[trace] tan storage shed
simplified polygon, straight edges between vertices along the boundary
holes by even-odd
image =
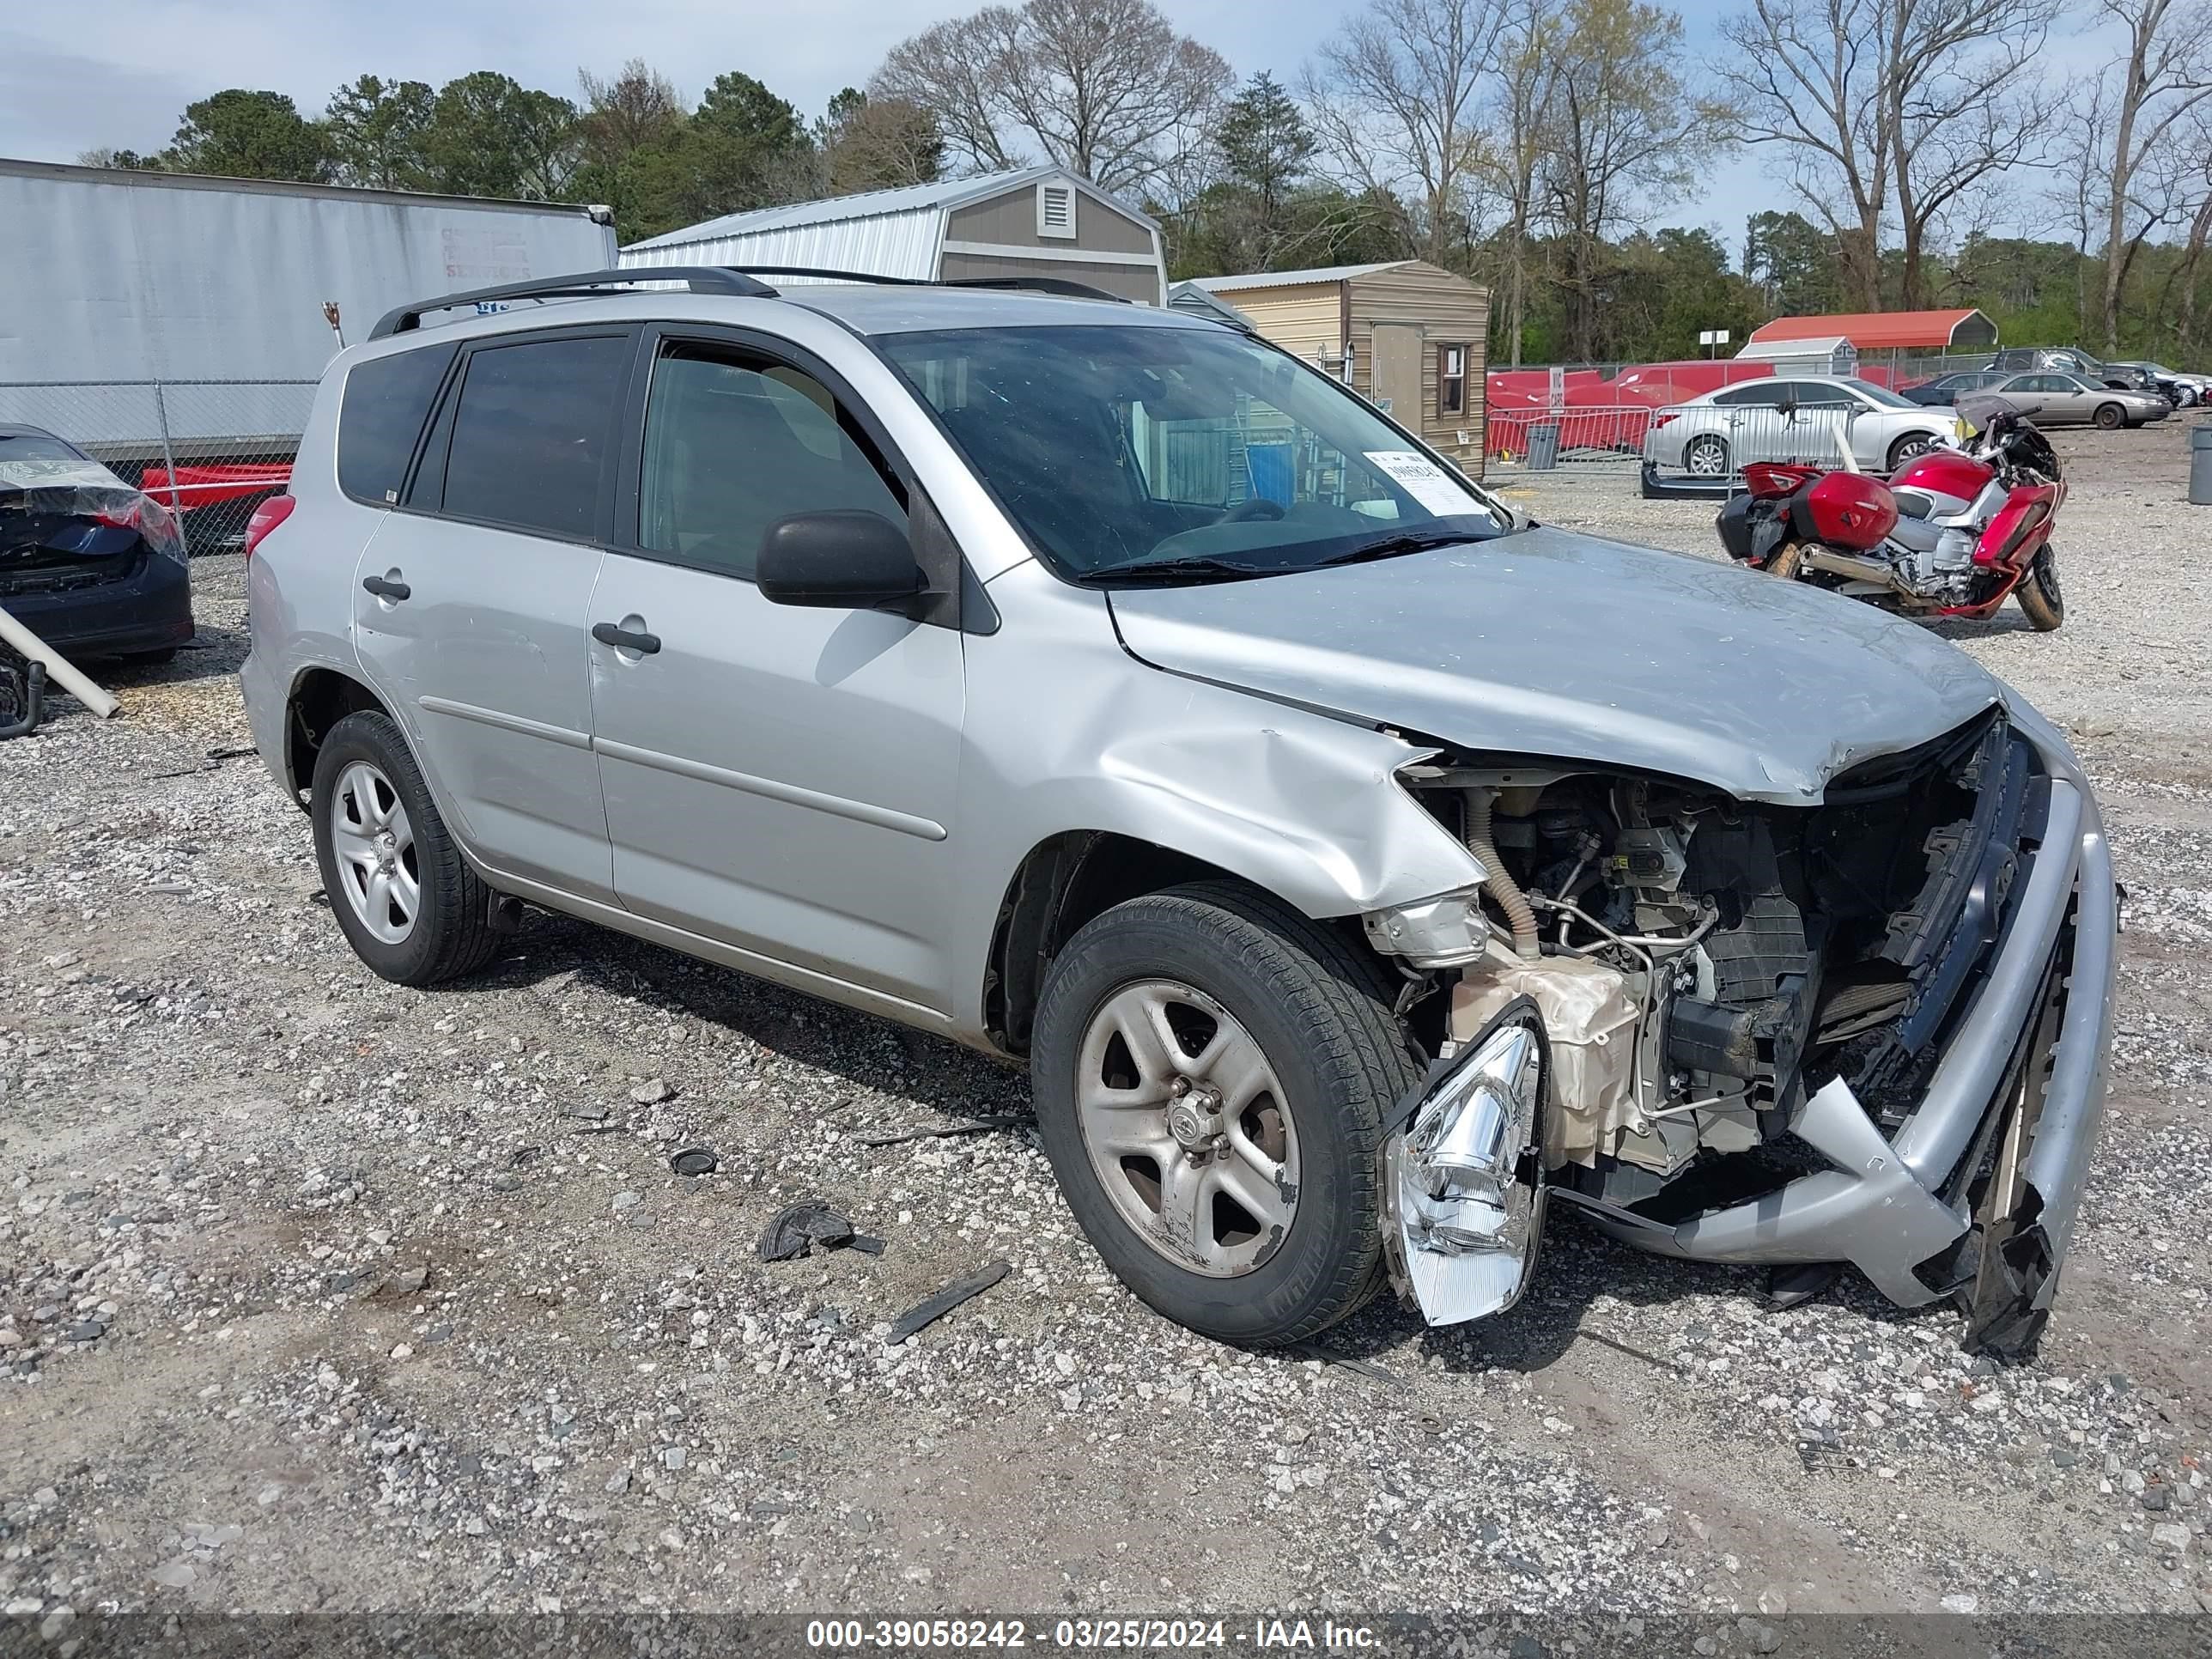
[[[1427,262],[1416,259],[1235,276],[1200,278],[1190,284],[1236,307],[1262,337],[1345,379],[1475,477],[1482,476],[1488,292],[1467,279]]]
[[[1164,269],[1158,225],[1142,211],[1066,169],[1037,167],[937,183],[791,204],[732,215],[639,241],[620,251],[621,265],[798,265],[932,281],[970,277],[1043,276],[1075,281],[1143,304],[1164,303]]]

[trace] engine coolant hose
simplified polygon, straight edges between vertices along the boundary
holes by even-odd
[[[1492,817],[1495,792],[1487,788],[1471,788],[1467,792],[1464,840],[1469,852],[1481,862],[1486,872],[1486,884],[1507,921],[1517,955],[1532,961],[1540,957],[1537,920],[1528,900],[1507,870],[1492,840]]]

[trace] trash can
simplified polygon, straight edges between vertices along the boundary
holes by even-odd
[[[1531,470],[1554,470],[1558,464],[1560,428],[1557,422],[1533,423],[1528,429],[1528,465]],[[2200,428],[2200,431],[2212,430]]]
[[[2191,464],[2188,500],[2191,504],[2212,505],[2212,423],[2200,422],[2191,429]],[[1532,465],[1534,444],[1532,441]]]

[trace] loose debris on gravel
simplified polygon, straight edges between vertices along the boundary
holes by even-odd
[[[99,726],[61,699],[51,726],[0,751],[0,1607],[52,1639],[94,1607],[517,1610],[1298,1607],[1591,1609],[1766,1620],[1820,1610],[2191,1610],[2206,1603],[2212,1185],[2212,599],[2201,578],[2207,514],[2179,504],[2183,431],[2067,437],[2066,628],[2039,637],[2009,615],[1950,635],[2067,725],[2097,778],[2130,899],[2110,1111],[2053,1331],[2035,1363],[2008,1370],[1961,1355],[1949,1313],[1899,1314],[1852,1278],[1802,1307],[1770,1311],[1759,1275],[1656,1261],[1559,1224],[1528,1299],[1499,1320],[1439,1333],[1382,1304],[1293,1353],[1241,1353],[1163,1323],[1103,1271],[1054,1189],[1018,1073],[920,1036],[568,921],[533,915],[480,981],[427,995],[378,981],[346,951],[319,891],[304,817],[238,749],[243,607],[236,560],[195,563],[205,649],[114,677],[125,717]],[[1634,501],[1626,475],[1561,472],[1519,498],[1550,521],[1713,555],[1710,505]],[[825,1194],[894,1246],[764,1263],[754,1244],[779,1211]],[[1005,1264],[989,1291],[903,1343],[898,1322],[985,1261]],[[678,1176],[669,1158],[702,1146],[717,1168]]]

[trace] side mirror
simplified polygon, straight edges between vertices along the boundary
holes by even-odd
[[[875,609],[905,603],[927,590],[927,580],[913,554],[907,534],[878,514],[866,510],[840,509],[790,515],[771,524],[765,532],[756,562],[755,582],[764,599],[782,605],[844,609]]]

